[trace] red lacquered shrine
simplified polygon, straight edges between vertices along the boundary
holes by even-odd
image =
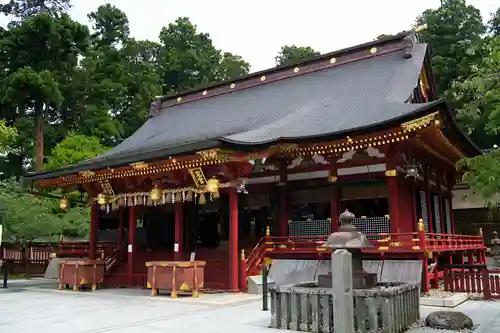
[[[357,216],[355,226],[372,240],[375,246],[366,254],[395,258],[421,258],[424,262],[424,282],[427,287],[431,277],[436,283],[440,273],[427,268],[431,257],[451,251],[467,251],[481,262],[485,259],[482,236],[462,236],[454,234],[451,190],[458,178],[454,163],[462,158],[479,154],[477,147],[459,130],[445,101],[436,98],[428,47],[418,41],[414,31],[331,53],[294,65],[274,68],[235,80],[169,97],[163,97],[151,104],[150,117],[138,131],[114,148],[97,157],[59,170],[29,175],[29,179],[42,188],[61,188],[67,191],[78,189],[87,193],[92,207],[90,241],[84,244],[61,243],[61,256],[80,251],[92,259],[102,255],[108,262],[104,283],[113,285],[146,286],[146,261],[188,260],[194,251],[195,259],[205,261],[205,288],[232,290],[245,289],[245,276],[257,273],[264,257],[291,256],[296,258],[321,255],[323,251],[318,242],[337,228],[339,214],[347,208]]]

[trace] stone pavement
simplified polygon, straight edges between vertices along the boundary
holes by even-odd
[[[54,281],[33,280],[29,281],[12,281],[7,290],[0,289],[0,332],[33,333],[65,332],[86,333],[117,332],[157,333],[162,332],[195,333],[249,333],[278,332],[268,328],[270,313],[261,311],[261,301],[254,296],[245,294],[233,295],[224,294],[204,295],[200,299],[184,298],[173,300],[167,297],[148,297],[148,292],[144,290],[112,289],[102,290],[92,293],[87,292],[57,291]],[[471,316],[479,326],[473,333],[500,333],[500,302],[469,301],[456,308]],[[438,332],[427,328],[415,328],[409,333]],[[434,309],[423,306],[421,312],[423,318]]]

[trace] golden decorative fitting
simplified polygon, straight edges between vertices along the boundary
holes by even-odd
[[[208,91],[206,90],[204,91],[203,91],[202,95],[205,96],[207,95]]]
[[[91,171],[84,171],[77,173],[82,177],[86,178],[91,177],[95,175],[95,173]]]
[[[385,172],[385,176],[389,177],[393,177],[397,176],[397,171],[394,169],[390,169],[392,170],[386,170]]]
[[[295,144],[283,143],[279,143],[281,144],[277,144],[270,147],[270,150],[274,150],[279,152],[282,153],[291,152],[299,150],[299,145]]]
[[[97,195],[97,203],[102,206],[103,204],[104,206],[107,202],[107,199],[105,195],[101,193]]]
[[[132,166],[133,169],[140,170],[147,168],[148,168],[149,165],[146,163],[142,161],[138,161],[140,162],[131,163],[130,166]]]
[[[295,67],[293,71],[295,72],[293,73],[297,73],[301,70],[300,69],[299,67]]]
[[[64,197],[60,199],[59,206],[60,209],[65,211],[66,210],[68,209],[69,205],[69,200],[65,197]]]
[[[245,251],[243,248],[241,251],[241,260],[245,260]]]
[[[178,97],[177,100],[177,102],[181,102],[182,101],[182,97]]]
[[[423,231],[425,230],[424,221],[422,218],[420,218],[418,224],[418,229],[419,231]]]
[[[419,250],[422,248],[419,246],[412,246],[412,249],[415,250]]]
[[[266,76],[261,76],[260,80],[263,81],[267,80],[266,79]]]
[[[433,257],[433,253],[431,252],[426,252],[425,255],[427,259],[432,259]]]
[[[438,114],[438,112],[434,112],[430,114],[401,124],[401,127],[406,131],[415,131],[424,127],[425,127],[429,126]]]
[[[376,47],[372,47],[370,50],[370,54],[371,53],[373,54],[377,52],[377,48]]]
[[[266,227],[266,236],[270,236],[271,232],[270,227],[268,224]]]
[[[332,182],[330,183],[336,182],[338,178],[335,176],[329,176],[328,178],[328,182]]]
[[[233,82],[230,86],[231,89],[235,88],[235,84]]]
[[[337,59],[334,57],[330,59],[330,63],[332,64],[336,63]]]
[[[435,119],[434,122],[434,126],[436,127],[440,127],[441,123],[440,119]]]
[[[196,152],[196,154],[209,161],[215,161],[219,163],[231,161],[231,153],[230,151],[226,151],[216,148],[213,149],[210,149]]]
[[[153,202],[156,202],[160,200],[162,195],[162,191],[155,185],[153,189],[151,191],[149,195],[149,196]]]
[[[379,252],[380,251],[384,251],[389,250],[389,247],[387,246],[382,246],[378,247]]]
[[[200,205],[206,204],[206,199],[204,193],[200,193],[199,197],[198,204],[202,204]]]
[[[213,177],[208,180],[205,189],[206,187],[207,192],[212,193],[217,193],[219,190],[220,183],[218,179],[214,177]]]

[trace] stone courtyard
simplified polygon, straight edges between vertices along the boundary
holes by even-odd
[[[237,294],[223,294],[203,295],[198,299],[188,298],[170,299],[164,296],[152,298],[147,296],[148,290],[111,289],[98,291],[93,293],[86,292],[58,291],[54,281],[38,280],[12,280],[8,289],[0,289],[0,332],[33,333],[76,332],[82,333],[119,332],[123,333],[134,332],[142,333],[169,332],[240,333],[279,332],[269,328],[270,313],[261,311],[261,299],[255,295]],[[500,333],[500,302],[469,301],[454,309],[463,312],[472,317],[477,327],[473,333]],[[410,333],[427,332],[446,332],[419,327],[409,331]],[[440,308],[421,307],[421,318]]]

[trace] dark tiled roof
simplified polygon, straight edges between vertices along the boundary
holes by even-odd
[[[426,44],[415,44],[410,58],[405,60],[403,50],[337,66],[230,93],[167,107],[148,120],[138,131],[114,148],[95,158],[74,165],[51,174],[55,176],[79,171],[100,169],[147,159],[159,158],[199,149],[205,149],[226,143],[236,143],[242,145],[257,145],[284,139],[290,140],[350,132],[407,116],[420,109],[426,105],[405,103],[416,86],[426,53]]]
[[[188,103],[168,107],[156,116],[151,118],[133,135],[114,148],[93,160],[96,161],[114,156],[162,149],[205,140],[225,140],[248,144],[256,144],[286,138],[298,138],[306,136],[314,136],[364,127],[399,117],[422,106],[417,104],[405,104],[417,83],[426,49],[426,45],[420,44],[415,47],[412,58],[404,60],[402,51],[361,61],[252,88]]]

